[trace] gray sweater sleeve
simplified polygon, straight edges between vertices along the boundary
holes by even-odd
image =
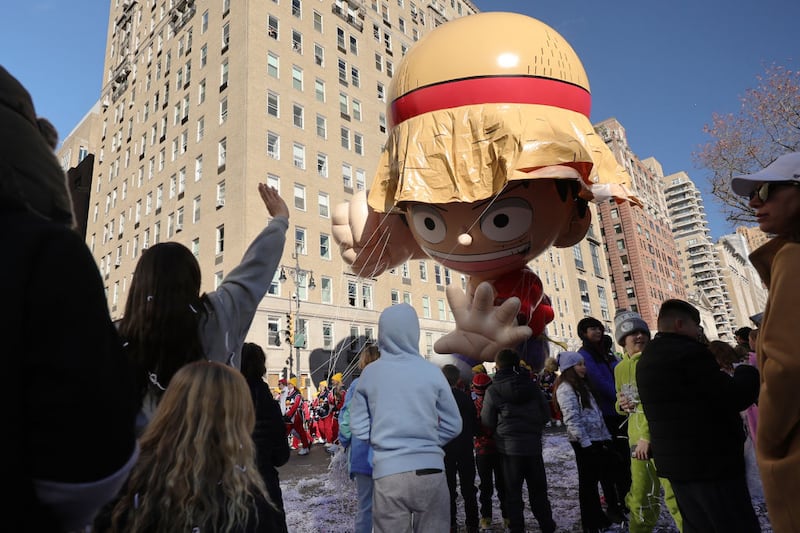
[[[207,320],[201,324],[201,337],[206,356],[210,360],[223,362],[239,368],[241,348],[258,306],[272,281],[283,252],[288,224],[288,217],[279,216],[273,218],[264,230],[259,233],[247,249],[239,265],[230,271],[216,290],[207,294],[209,305],[205,306],[208,313]]]

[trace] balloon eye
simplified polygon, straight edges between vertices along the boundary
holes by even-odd
[[[437,209],[423,205],[411,207],[411,221],[415,230],[419,237],[432,244],[437,244],[444,240],[447,234],[447,228],[443,218]]]
[[[492,205],[481,217],[481,230],[486,237],[494,241],[501,242],[513,240],[524,234],[529,230],[532,220],[533,214],[531,206],[525,200],[518,198],[508,198],[499,201]]]

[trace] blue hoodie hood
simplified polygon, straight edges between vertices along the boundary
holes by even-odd
[[[378,343],[382,358],[403,355],[419,355],[419,346],[420,332],[418,316],[414,308],[404,303],[390,306],[382,312],[379,320]]]

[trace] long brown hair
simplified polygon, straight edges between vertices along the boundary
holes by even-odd
[[[256,506],[255,498],[260,497],[271,503],[255,462],[255,447],[251,436],[255,423],[254,407],[245,378],[235,369],[217,362],[200,361],[184,365],[174,376],[140,442],[140,456],[132,471],[125,490],[112,512],[112,531],[141,532],[191,531],[194,526],[203,531],[222,531],[243,530]]]
[[[135,368],[137,384],[143,398],[151,382],[150,374],[154,375],[160,390],[165,389],[176,371],[188,362],[200,359],[204,356],[199,336],[199,322],[204,319],[205,309],[200,294],[201,274],[199,264],[190,250],[181,244],[173,242],[155,244],[143,253],[135,269],[126,303],[124,316],[120,322],[119,331],[127,345],[127,352]]]

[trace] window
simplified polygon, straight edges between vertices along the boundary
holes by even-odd
[[[207,9],[206,11],[204,11],[201,17],[201,33],[205,33],[207,31],[208,27],[208,16],[209,14]],[[159,43],[161,43],[161,37],[159,34]]]
[[[359,69],[355,67],[351,67],[351,82],[354,87],[360,87],[360,76]]]
[[[378,71],[383,72],[383,58],[381,54],[376,52],[375,55],[375,66]]]
[[[272,316],[268,317],[267,330],[267,344],[271,346],[275,346],[280,344],[279,322],[279,318]]]
[[[338,68],[338,76],[339,82],[343,85],[347,86],[347,64],[343,59],[339,58],[337,62]]]
[[[364,155],[363,136],[359,133],[354,133],[354,150],[356,154],[360,155]]]
[[[320,258],[331,260],[330,236],[326,234],[320,234]]]
[[[426,295],[422,297],[423,314],[423,318],[431,318],[430,299],[430,298]]]
[[[294,89],[301,91],[303,90],[303,70],[297,66],[292,66],[292,84]]]
[[[403,303],[405,303],[411,305],[411,295],[408,291],[404,291],[403,294]]]
[[[350,52],[355,55],[358,55],[358,42],[356,37],[352,35],[349,38],[349,44]]]
[[[203,139],[204,135],[204,117],[200,117],[197,122],[196,142],[200,142]]]
[[[321,67],[325,66],[324,65],[324,49],[322,45],[315,43],[314,48],[314,52],[315,64]]]
[[[200,51],[200,67],[202,68],[206,66],[207,62],[207,45],[204,44],[201,48]]]
[[[198,104],[202,104],[205,100],[206,90],[206,83],[205,79],[199,83],[198,88]],[[164,134],[164,130],[162,128],[162,135]]]
[[[362,169],[357,169],[356,172],[356,189],[360,191],[365,189],[365,171]]]
[[[200,212],[201,214],[200,208],[201,204],[200,203],[200,196],[196,196],[193,200],[192,223],[197,223],[200,219]]]
[[[337,47],[340,51],[344,52],[346,51],[345,42],[345,31],[341,27],[337,27],[336,31],[337,33]]]
[[[326,118],[320,115],[316,115],[316,131],[318,136],[323,139],[327,139],[327,125]]]
[[[318,209],[319,215],[325,218],[329,218],[330,209],[329,204],[330,206],[329,194],[322,192],[318,192]]]
[[[216,189],[216,203],[218,207],[224,206],[225,203],[226,193],[225,181],[223,180],[217,184]]]
[[[279,95],[269,90],[267,97],[267,109],[268,115],[279,118]]]
[[[352,104],[353,119],[358,121],[362,121],[361,106],[360,101],[353,99]]]
[[[280,136],[277,134],[272,132],[268,132],[267,139],[267,152],[268,156],[279,161],[280,157]]]
[[[317,173],[322,177],[328,178],[328,164],[327,155],[322,153],[317,153]]]
[[[218,146],[218,169],[224,169],[226,164],[227,152],[227,141],[225,137],[219,141]]]
[[[353,281],[348,281],[348,304],[353,307],[355,307],[357,302],[357,283]]]
[[[294,204],[295,208],[305,211],[306,209],[306,189],[304,185],[294,183]]]
[[[353,187],[352,171],[352,167],[346,163],[342,163],[342,170],[343,184],[345,188],[352,189]]]
[[[224,252],[224,225],[221,225],[216,228],[215,245],[215,252],[218,256]]]
[[[610,315],[606,296],[605,287],[598,285],[597,288],[598,299],[600,304],[602,318],[605,320],[610,320]]]
[[[442,284],[442,267],[438,264],[434,264],[434,278],[435,284],[441,286]]]
[[[349,150],[351,146],[350,141],[350,132],[349,128],[341,127],[340,130],[340,141],[342,148]]]
[[[572,246],[575,264],[575,267],[580,270],[584,270],[584,265],[582,257],[582,252],[580,248],[580,244],[576,244]]]
[[[427,262],[424,260],[420,260],[419,263],[419,270],[420,280],[423,281],[427,281],[428,278],[427,273]]]
[[[278,41],[279,35],[279,22],[277,17],[270,15],[268,18],[268,36]]]
[[[302,54],[302,34],[296,30],[292,30],[292,46],[293,50],[297,52]]]
[[[446,302],[442,299],[438,299],[437,302],[438,319],[443,321],[447,319],[445,303]]]
[[[228,82],[229,72],[228,60],[226,58],[222,63],[220,73],[221,71],[220,78],[220,91],[227,87]]]
[[[219,113],[219,123],[223,125],[226,121],[228,116],[228,102],[227,97],[223,97],[220,102]]]
[[[268,54],[267,68],[267,72],[269,76],[279,80],[279,57],[270,51]]]
[[[292,109],[293,122],[294,126],[300,128],[304,128],[304,109],[301,105],[297,104],[293,104]]]
[[[361,288],[361,307],[368,309],[372,309],[373,305],[372,289],[372,285],[363,284]]]
[[[593,266],[594,274],[599,277],[602,276],[602,270],[599,245],[593,243],[589,243]]]
[[[399,291],[395,289],[391,289],[391,304],[394,305],[399,303]]]
[[[298,254],[307,255],[306,236],[306,232],[305,228],[295,227],[295,249]]]
[[[321,33],[323,30],[323,20],[322,16],[318,11],[314,10],[313,13],[313,25],[315,30]]]
[[[331,304],[333,300],[332,295],[332,278],[326,276],[322,276],[320,281],[321,293],[321,302],[324,304]]]
[[[315,97],[317,101],[324,103],[325,101],[325,82],[321,80],[317,79],[315,82]]]
[[[385,101],[385,88],[383,84],[379,82],[377,82],[377,96],[380,101]]]
[[[349,119],[349,98],[346,93],[340,92],[339,99],[340,114],[341,114],[343,118]]]
[[[196,182],[201,180],[202,176],[203,156],[201,155],[196,157],[195,162],[195,176],[194,178]]]
[[[304,170],[306,165],[305,154],[305,149],[304,145],[297,143],[293,143],[293,163],[295,167]]]
[[[323,322],[322,326],[323,348],[329,350],[333,348],[334,341],[333,336],[333,323],[329,322]]]
[[[301,0],[292,0],[292,15],[296,17],[296,18],[300,18],[302,17],[302,13]]]

